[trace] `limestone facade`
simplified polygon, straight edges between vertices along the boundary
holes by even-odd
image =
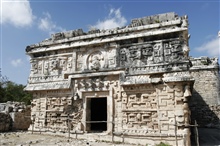
[[[194,97],[190,99],[190,108],[192,115],[191,114],[191,119],[194,124],[195,119],[196,120],[200,127],[220,127],[220,100],[219,71],[219,67],[217,58],[200,57],[198,58],[191,58],[192,66],[190,69],[191,74],[195,80],[192,96]]]
[[[192,95],[194,79],[190,69],[192,65],[188,55],[189,51],[188,40],[188,20],[187,16],[180,17],[174,13],[167,13],[135,19],[127,26],[120,28],[105,30],[94,29],[86,33],[81,29],[66,32],[56,33],[52,37],[34,45],[27,46],[26,52],[31,58],[31,72],[28,81],[28,86],[24,89],[33,93],[32,109],[31,114],[33,123],[29,129],[33,129],[37,131],[66,132],[88,134],[97,134],[97,131],[117,138],[123,136],[127,142],[134,143],[155,145],[161,142],[167,142],[173,145],[177,144],[186,146],[190,145],[190,112],[188,102]]]

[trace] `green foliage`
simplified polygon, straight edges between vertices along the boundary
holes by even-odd
[[[160,21],[159,20],[155,20],[155,23],[160,23]]]
[[[171,146],[171,145],[163,143],[164,142],[160,142],[160,144],[155,145],[158,146]]]
[[[30,100],[32,99],[32,95],[29,93],[24,91],[25,86],[21,84],[17,84],[13,82],[8,80],[6,77],[2,77],[0,81],[0,103],[3,102],[12,101],[25,102],[26,105],[30,104]]]

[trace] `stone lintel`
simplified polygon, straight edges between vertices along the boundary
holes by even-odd
[[[190,68],[190,71],[199,70],[206,70],[219,69],[219,65],[209,65],[205,66],[194,66]]]
[[[90,77],[105,76],[113,76],[118,75],[124,72],[125,71],[113,71],[109,72],[95,72],[83,73],[79,73],[77,74],[73,73],[65,74],[66,77],[67,75],[69,79],[73,79],[84,78]]]
[[[28,84],[25,88],[24,90],[27,91],[34,91],[47,90],[51,90],[66,89],[70,89],[71,83],[70,81],[64,81],[60,82],[54,82],[42,83]]]

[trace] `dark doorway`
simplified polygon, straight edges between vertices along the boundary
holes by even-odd
[[[106,131],[107,129],[107,123],[105,122],[100,122],[103,121],[107,121],[107,99],[106,97],[104,98],[91,98],[91,119],[92,123],[91,124],[91,129],[89,130],[94,131]],[[95,123],[97,122],[95,121],[101,121],[99,122]]]

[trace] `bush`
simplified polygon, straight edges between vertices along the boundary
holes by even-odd
[[[17,84],[11,81],[10,81],[6,78],[2,78],[0,81],[0,104],[1,102],[14,101],[23,102],[27,105],[31,104],[30,103],[31,98],[32,100],[32,95],[29,93],[24,91],[25,86],[21,84]]]

